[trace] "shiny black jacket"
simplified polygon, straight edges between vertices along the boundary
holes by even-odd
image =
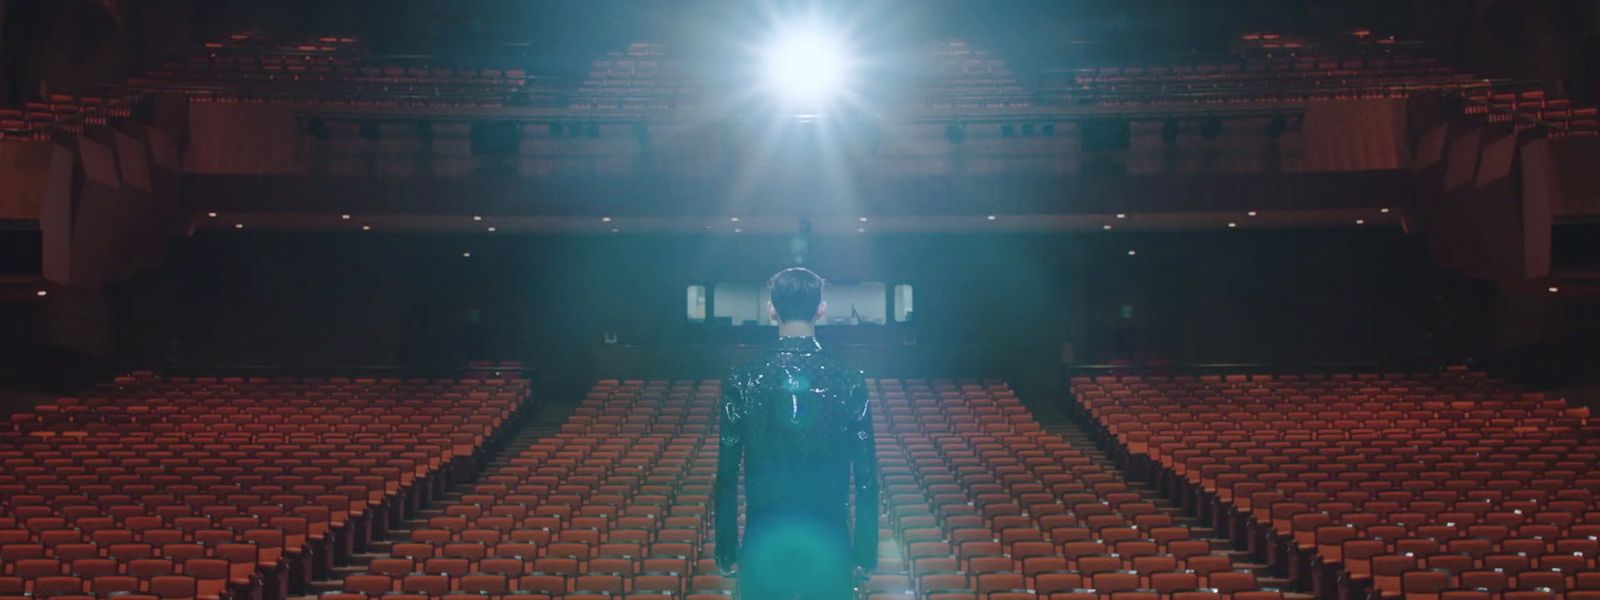
[[[840,536],[852,546],[855,565],[870,569],[875,567],[878,535],[879,490],[875,462],[875,445],[863,373],[845,366],[810,337],[784,337],[760,359],[733,371],[721,384],[720,448],[714,499],[717,561],[727,569],[738,557],[738,484],[741,458],[745,472],[746,519],[747,537],[770,522],[801,517],[843,532],[847,526],[847,502],[854,474],[856,511],[853,537]]]

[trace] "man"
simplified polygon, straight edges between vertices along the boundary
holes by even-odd
[[[853,598],[853,568],[869,570],[876,566],[879,508],[874,441],[863,375],[822,350],[815,337],[815,323],[824,317],[823,279],[805,268],[790,268],[770,278],[769,314],[779,325],[779,339],[762,358],[735,370],[722,384],[720,449],[715,494],[716,561],[724,573],[731,573],[738,564],[740,596],[745,600],[848,600]],[[746,530],[741,548],[738,527],[738,485],[741,459],[745,470]],[[854,537],[850,533],[847,504],[853,473],[855,494]]]

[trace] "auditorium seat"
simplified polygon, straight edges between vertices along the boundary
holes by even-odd
[[[526,393],[526,380],[499,379],[479,372],[457,380],[159,377],[146,373],[123,377],[73,398],[63,398],[11,416],[0,432],[0,485],[7,486],[0,508],[0,593],[25,592],[37,597],[121,593],[148,594],[163,598],[217,598],[244,593],[280,599],[304,585],[442,493],[446,480],[464,475],[474,457],[518,412]]]
[[[1077,377],[1072,382],[1078,413],[1109,442],[1122,463],[1183,504],[1186,508],[1289,576],[1294,583],[1319,594],[1344,595],[1370,589],[1383,596],[1418,598],[1467,597],[1479,589],[1500,593],[1566,593],[1584,574],[1595,572],[1600,546],[1586,527],[1596,513],[1595,492],[1600,486],[1600,444],[1579,435],[1587,416],[1562,402],[1471,371],[1451,368],[1442,372],[1199,376],[1175,375]]]
[[[1007,386],[995,381],[869,380],[883,497],[879,569],[867,581],[862,594],[869,598],[1069,598],[1094,585],[1129,599],[1195,589],[1211,577],[1238,593],[1254,590],[1252,574],[1234,571],[1231,561],[1179,526],[1059,436],[1045,432]],[[507,598],[550,596],[727,598],[737,584],[716,571],[708,507],[716,466],[718,381],[601,380],[557,431],[508,452],[438,516],[393,544],[390,557],[371,561],[366,574],[346,577],[345,593],[379,595],[400,590],[420,562],[429,579],[419,579],[410,591],[453,594],[482,592]]]

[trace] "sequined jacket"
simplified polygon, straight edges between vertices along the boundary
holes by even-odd
[[[717,561],[726,568],[738,557],[738,485],[741,462],[745,473],[746,528],[753,531],[766,521],[800,516],[838,525],[841,531],[846,526],[848,498],[852,486],[855,494],[855,528],[850,541],[856,566],[875,567],[878,532],[879,493],[875,462],[875,445],[863,373],[845,366],[810,337],[783,337],[762,358],[733,371],[722,383],[719,457],[714,499]]]

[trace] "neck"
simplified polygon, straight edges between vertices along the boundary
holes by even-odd
[[[815,324],[807,321],[786,321],[780,323],[778,333],[780,337],[815,337]]]

